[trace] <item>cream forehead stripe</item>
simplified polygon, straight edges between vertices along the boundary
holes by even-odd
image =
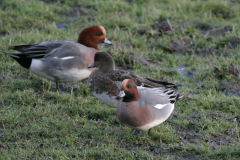
[[[106,36],[106,31],[104,27],[103,26],[99,26],[99,27],[102,31],[104,36],[105,34]]]
[[[122,87],[126,85],[129,80],[127,79],[125,79],[122,83],[121,87],[122,85]]]

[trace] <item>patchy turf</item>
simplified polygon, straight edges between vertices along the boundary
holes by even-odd
[[[149,134],[143,132],[136,134],[129,128],[120,124],[115,114],[115,109],[107,107],[93,97],[88,88],[87,81],[72,83],[60,83],[61,93],[56,92],[55,83],[35,75],[22,67],[15,61],[0,52],[0,153],[2,159],[135,159],[240,159],[240,106],[240,81],[239,77],[240,69],[240,40],[239,31],[240,3],[236,0],[226,1],[222,0],[196,1],[185,0],[179,1],[175,0],[163,1],[152,0],[100,1],[52,0],[2,0],[0,6],[0,40],[0,51],[6,51],[10,45],[39,43],[43,41],[67,39],[76,40],[80,31],[87,26],[99,24],[103,25],[107,31],[107,36],[114,44],[113,46],[99,45],[100,50],[108,52],[114,57],[117,67],[131,71],[145,77],[168,80],[180,85],[179,90],[185,93],[185,97],[178,102],[172,115],[166,122],[152,129]]]

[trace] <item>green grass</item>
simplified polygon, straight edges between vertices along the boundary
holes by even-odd
[[[54,83],[29,72],[8,56],[0,53],[0,159],[240,159],[240,131],[239,126],[240,100],[239,96],[225,95],[219,84],[223,82],[237,82],[240,77],[230,73],[228,67],[231,63],[240,64],[239,53],[240,47],[229,48],[229,41],[240,36],[239,12],[240,3],[235,0],[211,0],[207,1],[197,0],[166,0],[162,1],[152,0],[81,1],[65,0],[47,0],[43,1],[37,0],[2,0],[0,6],[0,52],[7,51],[8,47],[12,45],[29,44],[52,40],[59,40],[63,39],[76,40],[79,33],[82,29],[88,26],[100,24],[106,28],[108,38],[115,44],[109,48],[99,44],[101,50],[111,53],[118,66],[129,65],[133,67],[131,71],[142,76],[157,79],[165,79],[180,85],[179,92],[185,92],[185,97],[177,103],[174,112],[166,122],[152,129],[149,134],[142,132],[136,135],[132,129],[120,124],[116,116],[115,109],[106,106],[97,100],[90,92],[87,82],[79,83],[65,83],[65,90],[58,93],[54,87]],[[182,55],[176,52],[170,53],[163,47],[169,47],[172,40],[181,42],[187,48]],[[151,26],[168,19],[174,30],[166,33],[155,29]],[[231,31],[211,36],[206,35],[206,30],[217,29],[222,29],[229,26]],[[144,58],[154,65],[145,67],[137,58],[133,59],[128,57],[133,52],[134,56]],[[197,53],[208,49],[214,49],[218,51],[214,53],[200,54]],[[203,23],[200,27],[195,24],[198,22]],[[142,35],[139,30],[145,31]],[[58,26],[63,26],[60,30]]]

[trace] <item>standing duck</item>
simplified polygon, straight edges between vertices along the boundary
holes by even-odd
[[[112,44],[106,37],[106,31],[104,27],[100,25],[88,27],[82,30],[78,37],[78,41],[66,40],[52,41],[48,41],[36,44],[12,46],[8,48],[19,51],[15,53],[5,52],[4,53],[16,60],[20,65],[34,73],[38,75],[48,79],[56,82],[56,87],[59,92],[59,82],[67,82],[78,81],[86,78],[90,75],[93,69],[86,68],[94,62],[94,57],[97,52],[99,52],[98,44],[103,43]]]
[[[155,81],[150,79],[146,79],[139,76],[128,71],[122,70],[115,70],[115,64],[114,60],[111,55],[105,52],[98,52],[97,54],[96,52],[94,59],[94,63],[87,68],[97,67],[98,69],[94,70],[89,77],[89,87],[93,95],[99,100],[105,104],[111,107],[117,108],[118,101],[115,97],[119,94],[122,82],[125,79],[131,79],[139,86],[143,86],[151,88],[162,87],[162,88],[175,87],[175,85],[171,83],[159,81]]]

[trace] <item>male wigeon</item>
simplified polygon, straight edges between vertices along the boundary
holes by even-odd
[[[145,79],[139,76],[128,71],[122,70],[115,70],[115,64],[114,60],[111,55],[105,52],[99,52],[95,54],[95,55],[93,64],[89,66],[89,68],[96,67],[99,69],[94,70],[89,77],[89,87],[93,95],[99,100],[108,106],[116,108],[118,103],[118,101],[116,97],[119,93],[123,79],[133,79],[138,86],[143,86],[152,88],[157,87],[164,87],[162,88],[170,87],[174,87],[175,85],[171,83],[164,82],[151,80],[152,79]]]
[[[15,53],[3,52],[16,60],[20,65],[34,73],[38,75],[56,82],[56,86],[59,91],[59,82],[69,82],[81,80],[87,78],[90,74],[93,69],[86,68],[94,62],[94,56],[100,49],[96,46],[100,43],[112,44],[106,37],[106,31],[104,27],[100,25],[95,26],[91,26],[84,29],[80,33],[77,41],[68,40],[50,41],[43,42],[38,44],[12,46],[8,48],[19,51]]]
[[[153,88],[137,87],[134,81],[129,79],[125,79],[122,83],[120,92],[118,96],[121,99],[118,104],[116,113],[118,118],[120,122],[128,126],[137,130],[143,131],[147,131],[151,128],[160,124],[168,118],[172,112],[175,104],[180,97],[182,99],[183,93],[176,94],[174,90],[164,90],[157,88]]]

